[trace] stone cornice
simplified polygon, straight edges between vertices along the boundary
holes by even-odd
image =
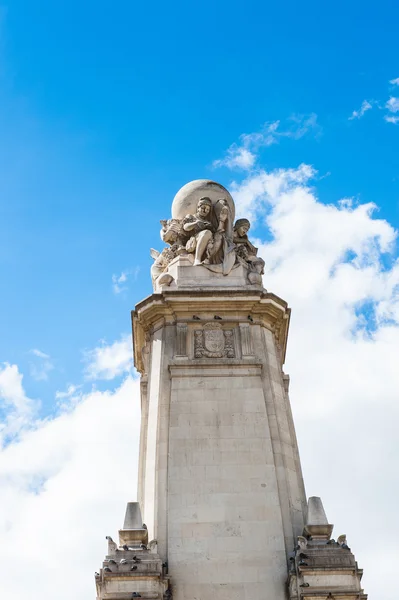
[[[192,317],[200,313],[202,319],[212,320],[215,314],[221,316],[224,321],[241,323],[244,321],[248,322],[248,317],[255,323],[267,328],[273,332],[277,343],[280,348],[282,363],[284,363],[290,317],[291,312],[286,302],[272,293],[260,290],[233,289],[218,289],[199,289],[166,291],[152,294],[136,305],[135,310],[131,312],[132,320],[134,355],[134,362],[138,371],[143,373],[144,369],[142,351],[149,336],[161,326],[185,322],[195,322]]]

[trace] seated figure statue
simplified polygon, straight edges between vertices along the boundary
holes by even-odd
[[[208,244],[211,248],[213,240],[213,235],[216,231],[216,227],[212,221],[212,203],[209,198],[204,197],[199,200],[195,215],[187,215],[183,220],[183,230],[188,233],[190,237],[186,244],[186,248],[187,252],[195,252],[194,265],[202,264],[206,260],[210,261],[207,255]]]
[[[257,256],[258,249],[250,242],[247,235],[250,228],[250,223],[248,219],[243,218],[237,220],[234,226],[233,233],[233,241],[235,245],[236,255],[239,262],[243,263],[249,268],[248,280],[252,283],[258,284],[262,282],[261,276],[264,272],[264,260]]]
[[[233,247],[228,238],[228,226],[230,215],[230,211],[225,199],[221,198],[213,205],[211,201],[208,197],[204,197],[199,200],[195,215],[188,215],[182,220],[183,230],[191,236],[186,244],[186,252],[195,252],[194,266],[202,264],[210,269],[215,265],[219,265],[225,275],[231,270],[235,260],[235,254],[232,253]]]
[[[173,218],[166,220],[161,220],[161,239],[169,245],[160,253],[152,248],[151,255],[155,262],[151,270],[154,289],[162,285],[168,285],[173,278],[168,273],[169,264],[180,255],[194,254],[193,266],[202,265],[213,272],[228,275],[237,263],[236,259],[235,246],[233,242],[233,228],[232,211],[226,198],[219,198],[215,203],[208,197],[201,197],[197,203],[195,213],[186,214],[185,218]]]

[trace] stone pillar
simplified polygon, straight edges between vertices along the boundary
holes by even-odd
[[[163,561],[168,561],[174,600],[217,600],[249,598],[253,600],[285,600],[288,556],[303,528],[306,503],[297,447],[282,368],[287,336],[290,311],[284,301],[256,286],[236,288],[184,288],[184,267],[180,267],[180,285],[178,290],[162,290],[138,304],[132,315],[136,366],[148,384],[148,409],[143,412],[140,449],[141,479],[139,486],[143,513],[150,537],[157,540],[159,553]],[[204,267],[187,267],[205,271]],[[142,357],[147,355],[147,365]]]

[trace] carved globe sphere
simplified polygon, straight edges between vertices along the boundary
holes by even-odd
[[[235,207],[233,199],[227,189],[219,183],[205,179],[198,179],[190,182],[183,186],[176,194],[172,203],[172,218],[181,219],[190,214],[195,214],[199,200],[204,197],[209,198],[214,206],[222,198],[226,200],[231,212],[233,222],[235,217]]]

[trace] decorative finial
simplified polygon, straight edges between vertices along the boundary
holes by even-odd
[[[306,524],[304,530],[304,534],[314,539],[322,539],[329,540],[333,529],[333,525],[328,523],[327,517],[320,497],[310,497],[308,503],[308,507]]]

